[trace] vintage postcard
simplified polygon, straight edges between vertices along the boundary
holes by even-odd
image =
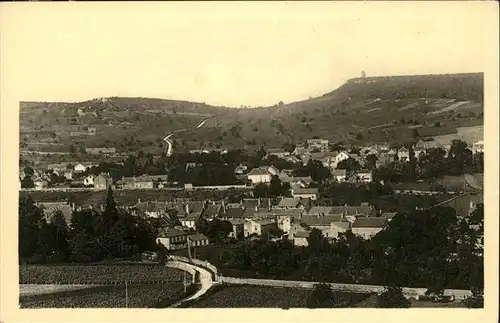
[[[267,3],[165,2],[63,3],[1,3],[1,191],[1,320],[5,322],[30,321],[245,321],[392,321],[419,321],[492,322],[498,317],[498,7],[489,2],[273,2]]]

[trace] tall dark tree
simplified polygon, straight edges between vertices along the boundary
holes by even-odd
[[[36,206],[30,195],[28,197],[21,200],[19,204],[19,259],[21,260],[28,259],[34,256],[36,256],[40,249],[44,247],[44,243],[42,240],[42,231],[47,224],[44,218],[43,210]]]

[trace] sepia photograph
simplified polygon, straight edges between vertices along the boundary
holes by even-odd
[[[493,106],[485,88],[491,78],[491,58],[495,56],[494,39],[481,36],[498,7],[471,3],[438,6],[381,4],[365,7],[349,3],[293,3],[256,4],[186,3],[123,3],[107,4],[72,3],[2,5],[2,56],[18,65],[1,64],[12,77],[10,87],[21,89],[8,107],[2,101],[2,115],[7,108],[14,117],[10,123],[12,170],[2,166],[2,186],[9,175],[9,212],[2,192],[2,235],[8,218],[17,292],[8,292],[20,311],[31,309],[298,309],[330,309],[336,312],[345,308],[400,309],[485,310],[485,299],[492,305],[499,300],[485,297],[485,246],[498,247],[498,216],[498,159],[487,169],[485,156],[498,158],[498,102]],[[494,232],[492,244],[485,243],[485,220]],[[497,189],[486,195],[487,181]],[[488,119],[493,136],[486,134]],[[25,14],[24,23],[13,21]]]

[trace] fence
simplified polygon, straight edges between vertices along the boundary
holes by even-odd
[[[295,281],[260,279],[234,278],[232,277],[222,277],[222,282],[228,284],[239,284],[265,286],[280,287],[301,288],[312,289],[319,282]],[[338,291],[343,291],[361,293],[380,293],[384,291],[384,287],[375,285],[342,284],[336,283],[329,283],[332,289]],[[413,288],[403,287],[402,289],[404,296],[416,298],[419,295],[424,295],[427,289],[425,288]],[[446,289],[443,295],[454,295],[456,299],[464,299],[472,294],[467,290]]]

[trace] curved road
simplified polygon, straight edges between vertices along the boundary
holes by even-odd
[[[197,126],[191,129],[182,129],[173,131],[167,134],[163,139],[167,144],[168,145],[167,150],[167,156],[171,156],[173,153],[173,143],[170,139],[175,133],[192,130],[200,128],[210,119],[213,117],[209,117],[200,122]]]

